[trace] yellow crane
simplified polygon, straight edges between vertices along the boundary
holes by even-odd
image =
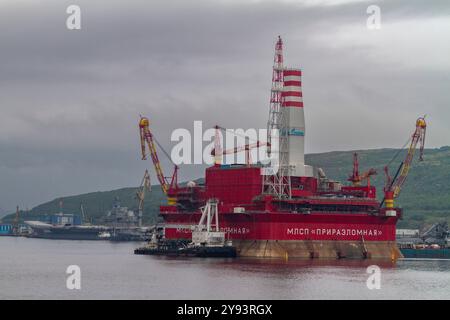
[[[138,200],[138,216],[139,220],[138,221],[139,227],[142,227],[142,220],[144,203],[146,191],[150,192],[151,191],[151,187],[150,176],[148,172],[148,170],[146,170],[138,190],[136,193],[136,197]]]
[[[401,163],[393,179],[390,176],[388,172],[388,166],[385,166],[386,180],[386,184],[384,189],[385,195],[384,201],[387,208],[394,208],[394,199],[398,197],[400,193],[401,189],[405,182],[410,170],[417,146],[420,142],[419,161],[423,161],[423,156],[427,124],[424,117],[417,118],[416,122],[416,126],[414,131],[407,143],[411,140],[405,159]],[[392,162],[398,154],[398,152],[391,161]]]
[[[148,118],[141,116],[139,123],[140,134],[141,148],[142,160],[146,160],[146,152],[147,146],[156,172],[157,178],[161,186],[163,193],[167,195],[169,205],[173,205],[176,204],[176,193],[178,188],[177,181],[177,176],[178,166],[174,164],[174,171],[171,178],[170,183],[164,175],[161,166],[157,153],[155,142],[172,163],[173,163],[169,155],[164,149],[158,142],[150,130],[150,123]]]

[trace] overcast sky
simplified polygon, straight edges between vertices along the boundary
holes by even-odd
[[[138,185],[146,167],[152,167],[151,163],[140,160],[137,124],[139,113],[150,117],[152,128],[159,140],[170,150],[170,133],[177,128],[192,129],[194,120],[203,120],[205,128],[217,124],[232,128],[262,128],[266,126],[274,44],[279,34],[285,42],[285,65],[303,68],[303,91],[307,124],[306,153],[341,150],[401,147],[407,139],[418,116],[428,114],[427,147],[439,147],[450,143],[450,2],[413,0],[366,1],[348,0],[316,1],[240,1],[58,0],[1,0],[0,8],[0,209],[11,210],[18,204],[25,209],[61,196]],[[381,10],[381,30],[369,30],[366,26],[367,6],[377,4]],[[81,7],[81,30],[68,30],[66,8],[73,3]],[[181,179],[200,177],[201,166],[184,166],[181,170]],[[172,169],[164,162],[167,176]]]

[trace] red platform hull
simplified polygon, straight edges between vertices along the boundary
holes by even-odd
[[[395,234],[397,217],[391,217],[373,216],[365,214],[339,214],[313,213],[309,214],[287,213],[222,213],[219,219],[221,230],[225,232],[230,239],[253,240],[315,240],[338,241],[395,241]],[[162,215],[166,224],[165,235],[168,239],[191,238],[190,227],[200,220],[200,214],[194,213],[168,213]]]
[[[399,255],[395,242],[396,224],[402,213],[401,208],[382,209],[375,197],[376,193],[373,187],[346,187],[336,191],[332,188],[320,189],[316,177],[292,177],[292,198],[281,199],[262,193],[263,187],[260,168],[253,166],[213,166],[206,170],[205,185],[176,189],[173,195],[177,200],[177,205],[160,206],[160,214],[165,222],[164,233],[166,239],[191,239],[191,228],[199,223],[201,216],[200,207],[204,206],[208,199],[218,199],[219,222],[220,230],[226,233],[226,237],[232,240],[240,256],[257,257],[323,257],[327,258],[340,257],[371,257],[389,258]]]

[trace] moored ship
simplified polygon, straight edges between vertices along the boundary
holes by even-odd
[[[137,213],[125,207],[121,206],[119,199],[116,196],[112,209],[108,211],[103,220],[105,226],[109,227],[110,233],[110,241],[146,241],[150,240],[150,228],[142,226],[142,214],[140,211]]]
[[[55,225],[38,221],[26,221],[25,223],[32,229],[32,233],[29,237],[48,239],[71,240],[102,240],[109,239],[110,235],[107,227],[103,226],[83,225],[71,225],[67,224],[63,225]]]
[[[433,225],[420,235],[418,231],[415,234],[407,236],[403,236],[396,238],[401,252],[405,258],[424,259],[450,259],[450,233],[447,222],[441,222]]]
[[[407,156],[392,179],[386,171],[387,178],[383,201],[377,201],[375,187],[370,185],[370,176],[376,174],[375,169],[359,174],[357,156],[355,155],[353,172],[349,179],[353,185],[345,186],[327,178],[323,170],[305,164],[304,153],[305,124],[303,98],[301,87],[302,69],[283,67],[283,44],[280,37],[276,43],[272,82],[267,149],[277,156],[276,169],[261,163],[251,164],[249,160],[250,148],[263,146],[259,141],[253,145],[247,144],[241,148],[234,148],[234,152],[246,151],[246,164],[227,165],[221,164],[221,157],[229,152],[220,148],[220,141],[215,142],[212,154],[216,164],[206,169],[205,183],[199,186],[192,182],[185,187],[179,187],[177,183],[177,165],[169,182],[162,173],[148,119],[142,117],[139,123],[142,147],[142,157],[146,159],[146,144],[150,150],[160,184],[168,199],[168,204],[160,207],[160,214],[164,220],[163,235],[165,239],[191,239],[193,227],[201,218],[201,209],[211,198],[218,202],[220,230],[233,242],[239,256],[257,257],[306,258],[371,258],[394,259],[402,257],[395,240],[396,225],[402,214],[402,209],[394,206],[394,200],[398,195],[406,178],[418,143],[420,143],[422,156],[426,125],[424,118],[418,118]],[[216,140],[219,135],[220,127],[216,127]],[[278,136],[271,134],[278,131]]]

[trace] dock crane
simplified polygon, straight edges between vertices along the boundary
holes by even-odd
[[[398,197],[409,173],[417,146],[420,142],[419,157],[419,161],[423,161],[423,156],[425,140],[426,130],[427,125],[424,117],[419,117],[416,121],[416,126],[414,131],[408,142],[411,141],[405,159],[401,163],[393,179],[388,173],[388,164],[384,169],[386,176],[386,184],[384,190],[385,195],[381,205],[385,204],[386,208],[394,208],[394,199]]]
[[[13,221],[13,226],[12,231],[14,235],[18,235],[20,232],[19,223],[20,219],[20,215],[19,206],[17,206],[16,209],[15,217]]]
[[[81,224],[83,224],[87,223],[86,218],[86,212],[84,210],[83,202],[80,202],[80,206],[81,218]]]
[[[139,125],[141,146],[142,160],[147,160],[146,149],[147,151],[146,145],[148,147],[154,167],[156,172],[157,178],[161,186],[162,191],[167,197],[169,206],[176,204],[176,193],[178,188],[177,175],[178,170],[178,166],[174,164],[174,170],[169,182],[168,178],[164,176],[159,159],[157,153],[156,149],[155,142],[172,163],[173,163],[170,157],[166,151],[162,147],[158,142],[150,130],[149,125],[150,123],[148,118],[140,116]]]
[[[144,203],[146,191],[151,191],[151,187],[150,176],[148,172],[148,170],[146,170],[143,177],[142,181],[138,190],[136,193],[136,197],[138,200],[138,223],[139,227],[142,227],[142,220]]]

